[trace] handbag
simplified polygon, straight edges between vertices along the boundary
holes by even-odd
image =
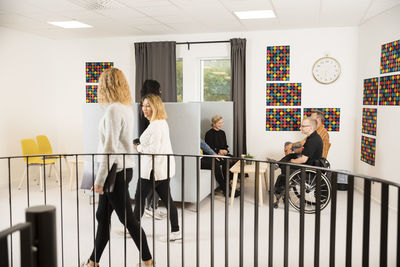
[[[83,177],[82,178],[81,189],[89,190],[92,189],[92,188],[94,184],[94,180],[99,168],[99,163],[97,162],[94,163],[94,168],[92,168],[92,163],[90,162],[85,162],[84,169]],[[106,192],[110,193],[114,191],[116,177],[117,171],[117,165],[118,164],[114,163],[108,173],[105,182],[103,186],[103,191]]]

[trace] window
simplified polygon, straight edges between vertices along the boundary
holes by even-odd
[[[183,62],[182,58],[178,58],[176,61],[176,77],[177,95],[177,102],[183,102]]]
[[[210,60],[201,60],[201,67],[202,77],[201,81],[202,101],[231,101],[231,74],[230,59],[212,59]]]

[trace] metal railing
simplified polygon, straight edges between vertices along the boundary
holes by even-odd
[[[277,258],[277,253],[274,253],[274,236],[278,234],[274,229],[274,224],[277,214],[282,215],[282,210],[274,209],[274,194],[269,193],[268,204],[268,219],[260,222],[260,213],[258,184],[260,184],[260,164],[267,163],[269,167],[268,179],[270,186],[269,192],[274,192],[275,172],[275,166],[278,162],[271,160],[262,161],[258,160],[252,160],[255,169],[254,198],[254,215],[251,219],[254,244],[251,252],[253,259],[251,266],[275,266],[277,262],[282,262],[283,266],[288,266],[293,257],[289,242],[290,218],[290,192],[291,188],[290,181],[291,170],[301,169],[301,177],[299,187],[296,192],[300,204],[298,227],[299,231],[298,242],[298,256],[296,266],[305,266],[305,226],[306,216],[314,216],[315,222],[313,226],[314,238],[313,266],[320,266],[321,258],[321,209],[320,205],[321,195],[321,175],[329,176],[331,187],[331,195],[329,219],[329,266],[338,266],[337,259],[344,260],[346,266],[351,266],[355,256],[353,249],[353,243],[362,244],[361,257],[362,266],[370,266],[371,220],[371,183],[377,183],[381,185],[381,203],[376,203],[380,210],[380,217],[379,266],[388,266],[388,238],[389,188],[393,187],[397,192],[396,232],[395,251],[396,259],[389,259],[400,267],[400,216],[398,211],[400,206],[400,185],[390,181],[363,175],[351,174],[324,168],[287,163],[278,163],[286,166],[285,200],[283,214],[283,249],[282,258]],[[186,155],[156,155],[152,154],[154,170],[154,157],[166,157],[169,163],[172,156],[181,161],[181,233],[182,233],[180,266],[194,266],[185,262],[188,256],[195,256],[195,266],[214,266],[222,261],[215,255],[215,210],[214,174],[216,166],[216,157],[212,156]],[[82,204],[79,189],[79,174],[78,161],[84,157],[90,157],[92,164],[96,156],[104,155],[108,157],[115,155],[123,157],[123,166],[125,170],[126,156],[133,156],[137,158],[138,165],[134,169],[141,178],[141,158],[147,154],[56,154],[52,155],[41,155],[6,157],[0,157],[0,163],[6,161],[8,168],[9,228],[5,233],[9,234],[22,228],[13,224],[13,199],[11,162],[26,158],[27,175],[26,182],[26,208],[31,204],[30,180],[28,158],[33,157],[42,157],[44,163],[47,157],[72,158],[75,165],[76,229],[75,244],[68,244],[70,250],[76,250],[76,264],[70,266],[79,266],[81,261],[87,258],[81,258],[82,234],[87,239],[89,232],[82,233],[80,229],[82,223],[87,224],[91,223],[93,228],[93,242],[87,245],[95,245],[96,211],[96,203],[92,207],[92,222],[87,221],[81,222],[80,209]],[[229,214],[238,206],[229,206],[229,197],[227,193],[224,200],[224,251],[222,260],[224,266],[247,266],[244,258],[245,248],[245,222],[248,218],[245,214],[245,190],[241,190],[239,206],[239,251],[232,251],[228,248],[231,244],[229,228],[234,219]],[[209,202],[210,225],[209,240],[209,263],[206,263],[201,254],[200,234],[201,230],[200,211],[200,157],[212,157],[211,184]],[[186,214],[185,205],[185,159],[194,158],[196,162],[196,199],[195,254],[185,249]],[[337,182],[338,174],[348,175],[348,185],[347,192],[339,195],[346,198],[345,255],[338,255],[336,240],[338,232],[337,223],[337,207],[338,199]],[[59,188],[60,209],[58,214],[60,249],[59,265],[65,266],[65,237],[66,227],[72,227],[64,224],[63,165],[61,159],[58,166],[60,179]],[[362,226],[362,235],[359,239],[353,234],[354,224],[354,184],[357,179],[364,182]],[[307,215],[305,211],[307,189],[306,185],[306,170],[314,170],[316,174],[314,191],[315,199],[315,214]],[[157,266],[171,266],[171,249],[169,241],[166,248],[167,255],[163,262],[159,262],[155,229],[155,219],[153,215],[152,222],[152,254]],[[243,158],[236,158],[220,157],[231,163],[240,160],[240,189],[245,188],[245,166]],[[43,164],[43,204],[48,205],[46,179],[46,165]],[[125,234],[124,243],[124,253],[123,266],[127,266],[127,247]],[[108,249],[108,266],[112,265],[111,238]],[[260,253],[260,241],[267,241],[267,250]],[[170,204],[168,200],[167,207],[167,220],[170,221]],[[260,232],[260,225],[267,226],[267,234]],[[230,164],[226,164],[225,177],[229,177]],[[170,227],[168,222],[166,228],[168,241],[170,237]],[[126,172],[124,172],[124,186],[127,190]],[[225,189],[229,188],[229,179],[226,179]],[[125,218],[124,235],[127,230]],[[153,192],[155,188],[155,183],[153,179]],[[141,182],[137,184],[141,189]],[[142,226],[142,219],[138,223]],[[92,198],[96,197],[93,191]],[[141,250],[138,258],[141,259]],[[7,212],[2,210],[2,215]],[[29,226],[23,225],[23,229]],[[11,258],[11,267],[13,262]]]

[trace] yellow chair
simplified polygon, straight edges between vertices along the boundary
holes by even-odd
[[[25,169],[24,174],[20,181],[18,188],[19,189],[21,189],[21,187],[24,181],[27,174],[28,169],[30,166],[34,166],[45,167],[45,165],[50,165],[49,175],[51,172],[52,168],[55,168],[55,164],[57,160],[57,159],[52,158],[43,160],[43,158],[39,156],[40,157],[30,157],[28,158],[24,157],[24,162],[27,164]],[[36,155],[40,155],[43,154],[39,149],[39,147],[36,142],[32,139],[22,139],[21,142],[22,151],[24,156]],[[43,190],[43,181],[42,168],[40,168],[40,188],[42,192]],[[57,171],[55,173],[58,181],[58,176]]]
[[[53,156],[51,157],[45,157],[48,158],[57,159],[61,157],[63,157],[65,161],[65,165],[67,168],[67,170],[70,174],[70,178],[69,187],[71,191],[73,189],[73,185],[75,181],[75,175],[74,177],[75,172],[75,168],[77,167],[75,163],[75,159],[70,158],[70,162],[66,156]],[[45,135],[40,135],[36,136],[36,138],[39,147],[40,153],[41,154],[46,154],[44,155],[53,154],[53,152],[51,144],[47,136]],[[83,160],[79,159],[78,162],[79,164],[83,164]]]

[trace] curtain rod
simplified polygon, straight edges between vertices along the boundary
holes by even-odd
[[[188,46],[188,50],[190,50],[190,45],[193,44],[202,44],[219,43],[230,43],[230,40],[226,40],[224,41],[203,41],[187,42],[177,42],[176,45],[186,45]]]

